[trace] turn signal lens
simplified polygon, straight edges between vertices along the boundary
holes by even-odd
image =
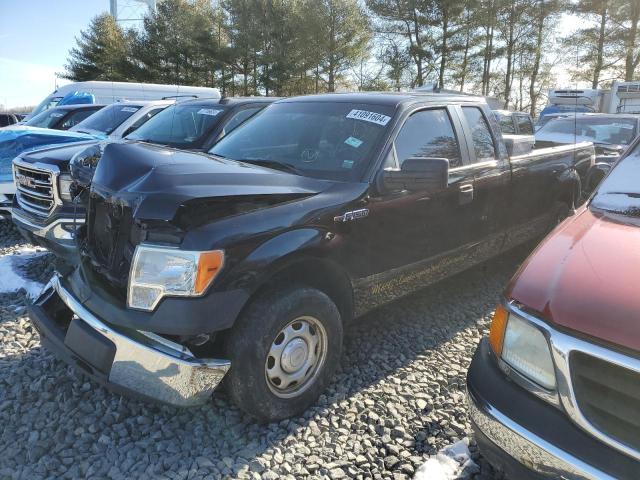
[[[200,254],[197,273],[194,290],[197,295],[201,295],[207,288],[220,269],[222,268],[224,260],[224,253],[219,250],[214,251],[204,252]]]
[[[489,334],[489,342],[494,352],[499,358],[502,352],[504,336],[508,318],[508,312],[500,303],[496,308],[493,318]]]

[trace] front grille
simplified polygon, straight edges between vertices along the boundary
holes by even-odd
[[[83,252],[88,258],[93,271],[102,277],[121,294],[127,283],[128,273],[136,242],[131,242],[133,222],[130,207],[120,204],[106,201],[101,195],[92,194],[89,199],[86,230],[86,239],[84,243]]]
[[[54,172],[33,167],[26,167],[20,164],[14,163],[14,175],[16,186],[17,201],[20,207],[26,211],[41,216],[46,217],[50,215],[56,204],[56,195],[55,182],[56,176]]]
[[[640,450],[640,373],[628,369],[581,352],[573,352],[570,357],[570,364],[574,393],[577,401],[578,407],[586,419],[599,431],[636,450]]]

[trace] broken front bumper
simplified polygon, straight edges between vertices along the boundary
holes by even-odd
[[[154,333],[132,330],[116,329],[99,319],[79,302],[64,286],[62,278],[55,276],[29,310],[30,318],[41,335],[43,343],[64,360],[82,370],[96,380],[115,391],[151,399],[177,406],[188,406],[200,404],[207,401],[230,367],[230,361],[197,358],[186,348]]]

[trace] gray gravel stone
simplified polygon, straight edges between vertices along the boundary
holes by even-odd
[[[458,439],[472,435],[465,402],[465,372],[478,342],[489,326],[492,312],[504,286],[526,254],[526,248],[520,250],[374,311],[346,328],[342,366],[329,387],[316,404],[298,418],[267,425],[259,424],[231,405],[222,393],[216,394],[210,405],[184,410],[139,401],[110,393],[63,363],[41,347],[39,336],[24,314],[25,298],[20,293],[0,294],[0,452],[0,478],[245,478],[254,479],[305,478],[409,478],[429,456]],[[497,477],[471,439],[470,448],[478,467],[466,469],[462,478],[492,479]],[[50,273],[50,256],[44,255],[19,267],[22,274],[43,282]],[[23,242],[13,228],[0,223],[0,255],[11,255]]]

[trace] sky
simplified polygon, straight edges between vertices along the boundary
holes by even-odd
[[[8,108],[37,104],[55,89],[56,81],[56,72],[62,72],[69,49],[75,45],[75,38],[81,30],[86,28],[93,17],[109,9],[109,0],[0,0],[0,103]],[[68,83],[58,79],[58,85]]]
[[[0,0],[0,109],[37,105],[58,86],[69,82],[56,77],[56,73],[62,72],[70,49],[76,44],[75,39],[82,29],[86,29],[93,17],[109,9],[109,0]],[[559,31],[564,33],[575,28],[575,18],[565,17],[561,19]],[[569,85],[566,68],[559,66],[555,70],[560,86]]]

